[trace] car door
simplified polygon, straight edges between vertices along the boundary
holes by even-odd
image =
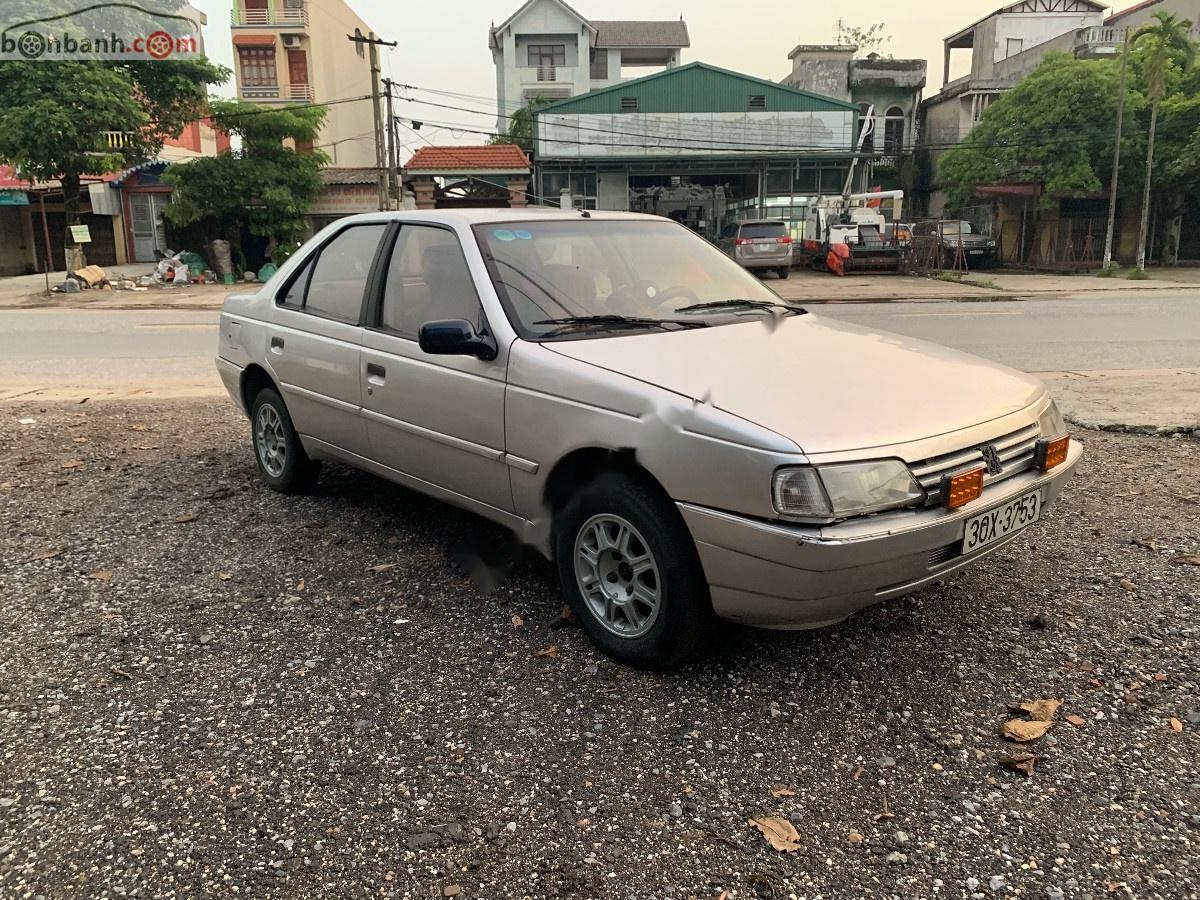
[[[362,340],[361,314],[369,276],[386,223],[350,225],[327,240],[280,290],[270,325],[266,351],[268,361],[278,383],[297,431],[303,436],[360,456],[368,452],[367,430],[362,415],[360,364]]]
[[[386,264],[381,263],[382,283],[380,302],[364,332],[362,358],[363,403],[372,459],[412,477],[507,512],[513,508],[508,470],[504,460],[504,401],[507,353],[502,347],[498,358],[488,361],[469,356],[430,355],[421,350],[417,340],[421,324],[432,320],[467,319],[479,330],[487,326],[459,238],[452,229],[430,224],[402,223]]]
[[[718,242],[718,248],[728,255],[732,257],[734,252],[734,245],[738,227],[735,223],[726,226],[720,234]]]

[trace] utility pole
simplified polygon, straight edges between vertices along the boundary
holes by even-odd
[[[1112,172],[1110,182],[1109,203],[1103,264],[1103,269],[1109,269],[1112,257],[1121,147],[1123,132],[1123,115],[1126,97],[1126,85],[1128,54],[1131,29],[1126,26],[1123,44],[1119,84],[1119,93],[1116,126],[1116,139],[1114,148]]]
[[[378,207],[381,211],[387,209],[389,205],[385,175],[386,157],[383,139],[382,116],[380,105],[380,68],[378,54],[378,46],[398,46],[396,41],[384,41],[371,32],[367,36],[357,35],[346,35],[349,41],[368,45],[371,76],[371,94],[373,111],[377,177]]]
[[[385,88],[388,158],[388,167],[387,188],[389,203],[399,198],[398,181],[398,163],[394,112],[393,111],[393,87],[395,83],[390,79],[382,79]]]

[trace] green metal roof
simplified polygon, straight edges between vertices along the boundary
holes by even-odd
[[[637,113],[719,112],[747,112],[750,96],[761,96],[766,101],[762,111],[770,112],[785,111],[811,112],[822,111],[858,111],[854,104],[694,61],[637,79],[623,82],[539,107],[536,113],[575,114],[620,113],[622,98],[637,97]]]

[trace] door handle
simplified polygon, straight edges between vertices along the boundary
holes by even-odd
[[[270,339],[270,350],[277,353],[283,350],[285,341],[282,337],[274,336]]]
[[[387,371],[383,367],[374,363],[368,363],[366,366],[367,380],[369,384],[376,385],[384,385]]]

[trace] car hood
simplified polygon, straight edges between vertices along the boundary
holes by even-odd
[[[1000,365],[934,344],[812,315],[783,317],[777,324],[761,318],[735,325],[547,343],[542,345],[561,354],[701,401],[790,438],[808,455],[855,450],[919,441],[980,424],[1025,409],[1044,395],[1045,389],[1037,379]]]

